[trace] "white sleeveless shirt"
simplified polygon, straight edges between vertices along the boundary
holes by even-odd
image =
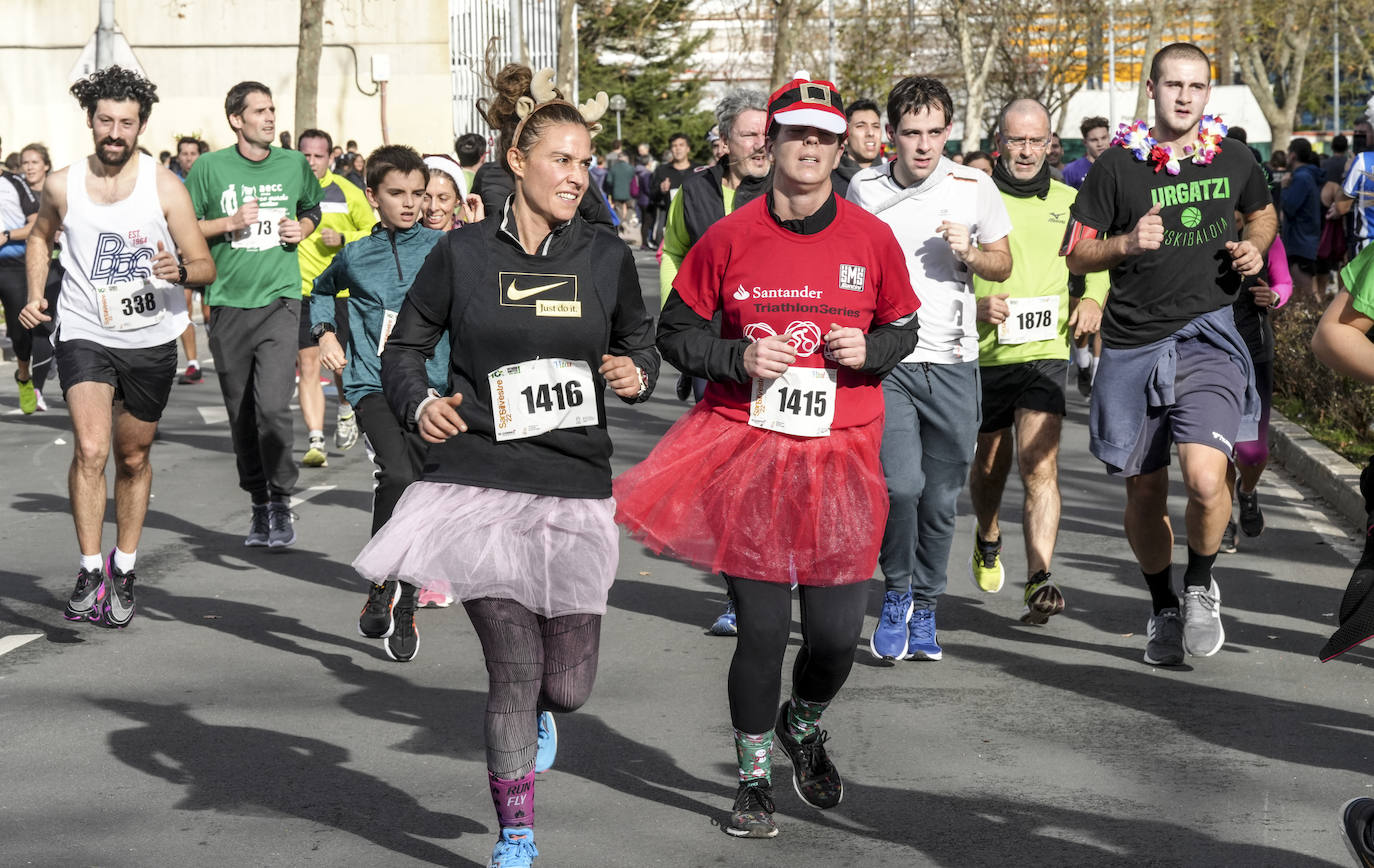
[[[67,204],[60,261],[65,273],[57,306],[58,340],[84,339],[114,348],[145,348],[175,340],[185,329],[190,319],[181,287],[152,276],[152,263],[159,241],[175,256],[175,249],[157,192],[157,161],[140,152],[135,187],[128,197],[112,204],[93,203],[87,191],[87,161],[82,159],[68,168]]]

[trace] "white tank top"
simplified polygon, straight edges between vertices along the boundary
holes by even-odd
[[[69,166],[67,181],[67,208],[60,261],[66,272],[58,302],[58,340],[87,339],[108,347],[129,348],[151,347],[176,339],[190,322],[182,288],[151,276],[158,242],[175,255],[175,249],[157,192],[157,161],[140,152],[134,189],[126,199],[110,204],[93,203],[87,191],[87,162],[83,159]]]

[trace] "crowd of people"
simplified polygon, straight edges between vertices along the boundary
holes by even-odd
[[[1374,261],[1368,247],[1374,143],[1363,120],[1350,153],[1322,168],[1301,138],[1287,152],[1294,169],[1276,183],[1238,131],[1206,112],[1212,64],[1194,44],[1163,47],[1148,69],[1156,123],[1083,119],[1084,156],[1066,165],[1045,106],[1029,98],[1002,107],[991,151],[947,155],[956,106],[943,82],[918,74],[898,80],[884,100],[844,100],[833,83],[797,77],[770,94],[737,88],[720,99],[704,165],[680,132],[657,159],[649,145],[594,150],[606,96],[575,105],[555,88],[552,72],[514,64],[487,72],[492,95],[479,105],[491,131],[460,136],[451,155],[386,144],[367,154],[319,129],[279,134],[271,89],[251,80],[230,87],[223,106],[232,145],[216,150],[190,135],[158,161],[138,146],[158,93],[140,74],[110,66],[71,87],[92,131],[93,154],[55,171],[41,143],[21,150],[21,173],[0,180],[0,281],[24,413],[46,407],[42,392],[55,366],[75,436],[69,491],[80,559],[64,617],[122,628],[134,618],[137,551],[152,484],[151,444],[174,385],[203,382],[193,317],[203,318],[249,517],[245,546],[284,550],[297,541],[290,501],[303,468],[327,465],[325,370],[338,392],[334,449],[365,439],[376,477],[369,539],[352,562],[367,589],[357,628],[400,663],[418,656],[417,607],[463,604],[490,673],[485,734],[489,790],[500,828],[492,868],[533,864],[535,782],[557,759],[557,718],[586,702],[596,677],[602,621],[618,565],[618,524],[651,549],[722,576],[729,602],[709,632],[737,637],[726,683],[738,776],[727,834],[774,838],[773,746],[786,754],[797,794],[818,810],[839,805],[845,788],[820,721],[850,675],[876,568],[884,575],[880,614],[867,646],[882,661],[943,659],[935,615],[950,573],[957,498],[968,484],[976,520],[967,573],[981,593],[998,593],[1018,560],[1023,623],[1045,626],[1065,610],[1066,591],[1052,576],[1060,513],[1058,456],[1071,366],[1090,401],[1090,450],[1125,487],[1124,528],[1148,601],[1143,662],[1158,667],[1216,654],[1226,642],[1216,557],[1265,527],[1255,487],[1265,465],[1274,348],[1269,313],[1291,298],[1320,299],[1322,273],[1340,268],[1340,287],[1313,340],[1318,355],[1338,372],[1374,383]],[[691,405],[640,464],[612,480],[608,391],[628,406],[650,399],[662,356],[680,373],[676,397]],[[1339,612],[1340,628],[1320,655],[1329,660],[1374,635],[1374,521]],[[1356,799],[1341,810],[1348,845],[1366,865],[1374,855],[1374,800]],[[1004,554],[1001,515],[1013,460],[1022,482],[1023,558]],[[1186,561],[1176,581],[1168,493],[1174,451],[1186,496]],[[659,311],[646,310],[632,246],[659,256]],[[794,587],[801,602],[801,641],[786,692],[782,685]],[[102,545],[106,463],[115,455],[116,541]],[[298,397],[307,445],[298,461],[292,398]],[[1374,462],[1361,479],[1374,514]]]

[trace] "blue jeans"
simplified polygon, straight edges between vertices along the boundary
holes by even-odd
[[[977,362],[949,364],[901,363],[884,379],[885,420],[881,457],[890,499],[890,509],[879,559],[888,590],[902,595],[911,589],[916,609],[934,609],[947,584],[946,570],[954,533],[957,499],[965,484],[975,450],[981,415],[982,395]]]

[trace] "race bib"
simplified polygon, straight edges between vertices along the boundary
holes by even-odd
[[[393,329],[397,320],[398,312],[389,310],[384,310],[383,315],[383,320],[376,353],[380,356]]]
[[[1008,298],[1009,313],[1006,319],[998,325],[998,343],[1002,345],[1015,345],[1056,339],[1060,335],[1058,318],[1061,300],[1057,295],[1026,298]]]
[[[749,417],[749,425],[796,436],[809,437],[829,436],[834,415],[836,392],[836,373],[835,369],[790,367],[780,378],[768,381],[758,378],[753,379]]]
[[[279,233],[279,221],[286,217],[286,208],[259,208],[258,220],[243,229],[230,233],[232,247],[237,249],[260,250],[267,250],[279,245],[281,241]]]
[[[558,429],[598,425],[599,417],[592,371],[586,362],[561,359],[537,359],[497,369],[488,375],[497,442],[535,436]]]
[[[167,311],[162,305],[158,290],[146,278],[116,284],[96,287],[98,309],[102,326],[113,331],[125,331],[138,329],[153,325],[165,318]]]

